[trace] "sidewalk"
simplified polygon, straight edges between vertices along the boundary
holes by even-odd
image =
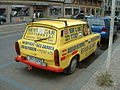
[[[105,63],[101,66],[102,67],[98,69],[91,78],[81,89],[82,90],[120,90],[120,36],[115,42],[113,46],[112,56],[110,68],[110,71],[112,75],[114,83],[114,86],[110,87],[106,88],[108,87],[99,87],[96,83],[96,77],[100,75],[99,74],[102,72],[105,72]]]

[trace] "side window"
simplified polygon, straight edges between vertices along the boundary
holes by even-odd
[[[84,36],[89,35],[93,32],[92,31],[89,25],[87,24],[83,26],[83,32]]]
[[[78,27],[77,26],[78,32],[78,37],[83,37],[84,36],[82,30],[83,30],[83,26],[82,25]]]
[[[81,26],[77,26],[65,28],[63,31],[64,36],[63,34],[64,38],[65,43],[72,41],[79,38],[83,37],[83,31],[82,33],[83,28],[82,24]]]

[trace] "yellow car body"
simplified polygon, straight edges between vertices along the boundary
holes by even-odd
[[[100,38],[101,38],[100,34],[93,34],[88,24],[84,21],[72,19],[57,19],[53,20],[45,20],[34,22],[31,23],[27,25],[26,29],[22,37],[22,39],[18,40],[15,44],[17,55],[14,60],[30,65],[31,67],[35,67],[40,68],[46,70],[57,72],[65,72],[69,68],[70,70],[70,66],[73,59],[74,57],[77,61],[77,63],[81,61],[96,51],[97,46],[100,42]],[[72,71],[69,71],[70,74],[76,70]],[[76,62],[73,62],[73,66],[74,64]],[[75,66],[74,66],[75,68],[77,67]]]

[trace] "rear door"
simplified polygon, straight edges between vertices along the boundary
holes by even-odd
[[[24,39],[22,43],[24,45],[24,49],[27,48],[29,48],[24,52],[25,51],[21,51],[25,53],[24,54],[28,55],[32,56],[31,55],[35,57],[40,58],[46,59],[53,60],[53,56],[54,50],[56,44],[57,32],[56,30],[44,27],[40,27],[36,26],[37,27],[28,27],[23,37]]]

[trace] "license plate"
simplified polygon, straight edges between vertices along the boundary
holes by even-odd
[[[29,61],[40,64],[42,65],[43,61],[43,59],[30,56],[27,56],[28,61]]]

